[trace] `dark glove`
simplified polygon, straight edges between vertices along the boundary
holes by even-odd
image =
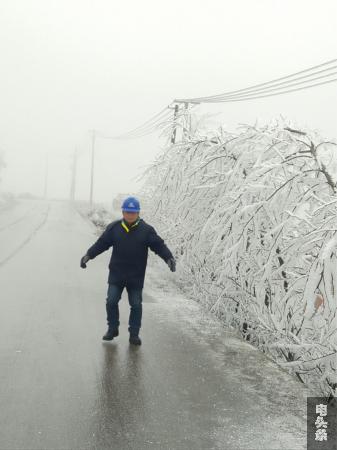
[[[172,272],[175,272],[176,268],[176,262],[174,258],[175,257],[172,257],[170,258],[166,261],[169,267]]]
[[[88,254],[84,255],[81,259],[80,264],[81,268],[86,268],[86,264],[90,259],[89,255]]]

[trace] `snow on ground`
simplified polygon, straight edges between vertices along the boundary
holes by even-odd
[[[104,203],[94,204],[91,208],[89,202],[79,201],[75,201],[74,205],[79,214],[87,221],[89,220],[92,223],[97,227],[97,232],[98,234],[104,231],[105,227],[116,218],[116,213],[108,203]]]
[[[0,192],[0,214],[1,214],[10,208],[16,205],[18,202],[12,193]]]
[[[158,319],[163,325],[163,332],[168,324],[177,323],[178,341],[180,334],[182,346],[184,341],[183,336],[188,335],[199,347],[200,352],[211,357],[212,368],[219,370],[223,373],[223,385],[219,387],[219,396],[223,390],[232,390],[234,396],[238,392],[247,398],[247,414],[252,412],[251,404],[256,404],[254,413],[261,415],[261,420],[265,420],[266,436],[268,426],[273,428],[278,427],[280,431],[280,442],[270,442],[270,449],[282,448],[289,449],[305,448],[306,434],[306,397],[315,395],[310,390],[255,347],[242,339],[236,331],[225,328],[222,322],[218,319],[201,304],[188,297],[178,289],[174,282],[175,274],[170,272],[165,263],[158,257],[149,252],[149,259],[144,288],[145,292],[155,298],[160,305],[160,311]],[[241,442],[242,448],[250,448],[248,443],[241,439],[239,434],[237,442]],[[247,427],[252,426],[251,434],[254,435],[254,425],[247,416]],[[228,405],[228,415],[232,409],[234,415],[235,405]],[[288,428],[290,415],[293,422],[292,427]],[[260,442],[264,449],[262,437],[255,442]]]
[[[154,255],[149,250],[149,256],[147,270],[145,279],[144,290],[158,301],[165,310],[165,315],[173,320],[180,321],[189,331],[197,336],[201,344],[211,343],[214,344],[213,349],[216,355],[218,349],[216,344],[220,338],[225,337],[225,341],[220,344],[229,347],[238,351],[256,352],[261,360],[265,360],[267,367],[272,367],[280,371],[285,374],[287,381],[291,380],[303,387],[303,383],[299,383],[282,368],[266,355],[262,354],[256,347],[243,340],[237,330],[228,328],[202,304],[190,298],[176,286],[174,280],[175,274],[170,272],[168,267],[158,256]]]

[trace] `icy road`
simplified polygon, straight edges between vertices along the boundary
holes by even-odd
[[[261,353],[226,330],[199,305],[179,294],[172,283],[172,275],[163,261],[154,255],[150,259],[145,281],[142,326],[140,334],[143,342],[140,347],[129,346],[127,327],[129,308],[125,290],[120,303],[121,324],[119,337],[110,342],[101,341],[106,328],[105,302],[107,286],[107,266],[111,249],[88,263],[87,270],[79,267],[80,258],[97,237],[94,226],[83,218],[66,202],[28,200],[0,212],[0,283],[1,301],[0,330],[0,449],[54,449],[121,449],[172,449],[177,450],[240,449],[306,449],[306,397],[310,395],[304,387]]]

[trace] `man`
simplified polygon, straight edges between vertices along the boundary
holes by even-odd
[[[80,264],[82,268],[86,268],[86,263],[112,246],[113,250],[109,265],[108,289],[106,303],[108,329],[102,339],[110,340],[119,335],[119,310],[118,303],[121,297],[124,287],[126,287],[130,306],[129,325],[129,343],[141,346],[141,340],[139,336],[142,314],[142,295],[149,248],[167,263],[171,271],[175,272],[175,260],[171,252],[165,244],[163,239],[157,234],[154,228],[139,217],[140,205],[138,200],[134,197],[127,197],[122,204],[122,212],[123,218],[111,222],[96,242],[90,247],[82,258]]]

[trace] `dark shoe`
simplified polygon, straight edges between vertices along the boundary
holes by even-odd
[[[130,333],[129,341],[131,344],[136,345],[141,345],[141,340],[139,336],[137,335],[131,335]]]
[[[111,340],[115,337],[119,335],[119,330],[117,329],[119,328],[115,329],[108,328],[107,332],[105,334],[102,339],[105,340]]]

